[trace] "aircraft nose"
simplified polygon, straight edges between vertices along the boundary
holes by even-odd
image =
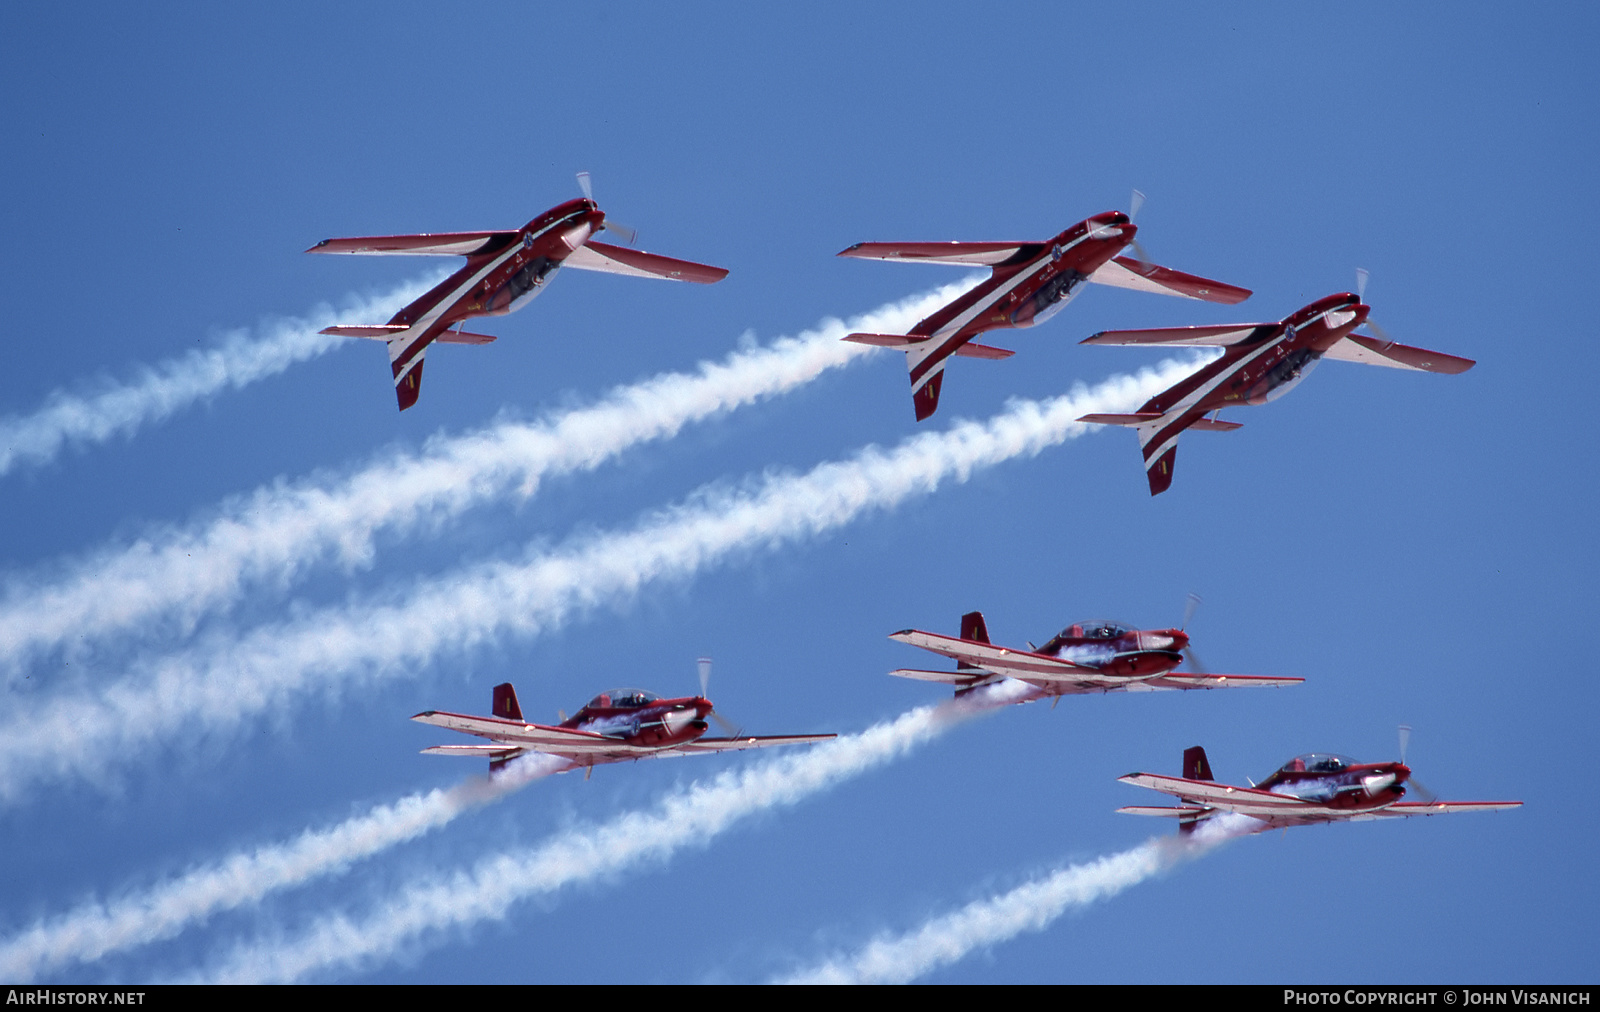
[[[1411,771],[1409,767],[1402,763],[1396,763],[1391,767],[1395,777],[1395,783],[1399,784],[1404,782],[1409,779],[1411,775]]]

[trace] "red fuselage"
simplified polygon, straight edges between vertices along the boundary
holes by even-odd
[[[627,744],[642,747],[664,747],[680,745],[700,738],[708,728],[706,718],[713,710],[712,702],[702,697],[661,698],[634,690],[615,690],[597,696],[575,714],[558,726],[617,738]]]
[[[1186,633],[1178,629],[1135,630],[1116,622],[1094,621],[1071,625],[1038,649],[1037,653],[1056,657],[1115,676],[1133,678],[1153,677],[1176,669],[1183,660],[1182,652],[1189,642]]]
[[[1245,341],[1227,347],[1223,356],[1148,401],[1139,412],[1162,414],[1184,406],[1183,415],[1168,421],[1178,430],[1208,413],[1223,407],[1264,404],[1286,393],[1303,378],[1330,347],[1356,330],[1366,319],[1370,310],[1354,293],[1338,293],[1314,302],[1274,325],[1258,327]]]
[[[538,293],[560,264],[600,228],[605,216],[592,200],[580,198],[568,201],[539,215],[508,238],[493,240],[469,256],[463,267],[395,315],[389,324],[413,327],[426,321],[425,327],[407,347],[414,354],[451,326],[474,317],[507,314]]]
[[[1400,762],[1359,764],[1339,756],[1313,754],[1295,758],[1255,787],[1260,790],[1289,795],[1342,811],[1357,811],[1384,808],[1402,799],[1407,791],[1403,785],[1412,772]]]

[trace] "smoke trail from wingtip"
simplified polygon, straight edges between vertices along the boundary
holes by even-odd
[[[446,878],[413,882],[361,918],[339,913],[322,916],[295,940],[281,938],[239,948],[205,977],[220,982],[291,981],[336,967],[359,968],[383,961],[402,947],[409,951],[454,929],[503,916],[519,901],[654,861],[664,861],[685,847],[703,845],[752,814],[792,804],[900,757],[964,719],[1010,701],[991,696],[977,704],[960,700],[920,708],[857,733],[736,772],[730,771],[669,796],[651,810],[626,814],[602,825],[569,829],[543,845],[496,854]]]
[[[398,600],[352,602],[138,665],[133,675],[94,691],[66,691],[34,705],[15,707],[0,727],[0,800],[14,800],[42,781],[98,773],[115,759],[141,755],[154,741],[234,729],[244,720],[313,691],[331,692],[414,674],[447,651],[462,651],[509,636],[532,637],[599,605],[626,602],[648,583],[690,577],[738,552],[777,548],[828,532],[873,511],[887,510],[1007,460],[1037,453],[1089,429],[1075,419],[1084,413],[1128,410],[1190,371],[1191,363],[1170,363],[1045,402],[1021,401],[986,422],[961,422],[946,431],[922,433],[887,451],[871,445],[850,459],[821,464],[802,475],[769,475],[752,490],[713,488],[632,528],[574,539],[553,552],[532,554],[524,560],[484,563],[418,583]]]
[[[839,984],[904,983],[961,960],[976,949],[1005,942],[1025,932],[1039,932],[1067,912],[1115,895],[1251,829],[1218,823],[1190,837],[1157,838],[1121,853],[1062,868],[1051,875],[928,921],[922,927],[895,937],[881,936],[854,953],[838,955],[814,967],[775,982],[795,984]]]
[[[490,777],[476,777],[452,787],[408,796],[328,827],[307,830],[289,842],[264,846],[197,867],[176,878],[139,891],[131,891],[110,902],[89,901],[60,916],[41,921],[0,944],[0,978],[26,981],[61,965],[92,962],[107,955],[176,936],[217,913],[257,903],[269,894],[340,872],[352,864],[437,829],[470,810],[499,799],[540,778],[567,768],[568,764],[554,757],[529,755]]]
[[[264,488],[228,504],[211,520],[150,535],[129,546],[100,550],[50,577],[12,576],[0,602],[0,663],[14,678],[32,653],[69,644],[75,649],[106,635],[147,627],[152,619],[170,615],[183,623],[236,600],[250,581],[285,581],[325,556],[356,562],[370,557],[374,535],[382,528],[401,531],[459,514],[476,504],[510,493],[527,498],[547,476],[593,469],[640,442],[671,437],[689,423],[787,392],[870,351],[840,338],[855,329],[900,331],[971,286],[971,279],[871,311],[849,323],[827,320],[810,332],[732,354],[689,373],[668,373],[615,389],[594,404],[553,414],[533,423],[504,422],[465,435],[433,439],[420,454],[402,454],[374,462],[331,484],[325,479]]]
[[[338,320],[331,309],[320,310],[309,319],[287,319],[267,326],[265,336],[252,339],[241,334],[230,335],[220,346],[191,352],[145,367],[135,379],[105,382],[94,393],[53,392],[33,414],[0,418],[0,477],[23,464],[43,464],[55,458],[65,446],[102,443],[119,434],[127,434],[231,387],[237,389],[285,371],[290,365],[322,355],[348,339],[318,333]],[[387,317],[427,290],[434,280],[407,283],[386,294],[355,302],[347,312],[365,317]]]

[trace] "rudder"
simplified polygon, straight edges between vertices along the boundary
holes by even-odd
[[[521,722],[525,722],[513,685],[509,682],[494,686],[491,712],[496,717]]]

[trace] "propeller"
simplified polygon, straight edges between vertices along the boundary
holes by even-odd
[[[1129,221],[1133,224],[1146,199],[1146,195],[1138,189],[1133,189],[1130,199]],[[1134,249],[1136,259],[1146,270],[1153,265],[1139,239],[1135,236],[1130,243]]]
[[[1423,784],[1413,775],[1407,779],[1419,799],[1427,803],[1431,803],[1437,800],[1437,796]],[[1400,756],[1401,765],[1407,764],[1406,755],[1412,729],[1411,725],[1401,724],[1398,729]]]
[[[1358,299],[1364,302],[1364,293],[1369,281],[1370,275],[1366,269],[1358,267],[1356,271],[1357,285],[1357,293]],[[1381,340],[1389,344],[1394,343],[1384,330],[1369,315],[1364,325],[1368,329]]]
[[[707,695],[712,664],[712,659],[708,657],[702,657],[698,659],[698,667],[701,699],[706,699]],[[732,723],[716,712],[714,707],[709,715],[731,738],[743,737],[742,728]]]
[[[616,233],[628,245],[632,246],[636,239],[636,231],[619,223],[613,221],[607,216],[602,222],[601,228]],[[593,201],[592,182],[590,172],[582,171],[577,174],[577,179],[581,192],[586,199]]]
[[[1183,618],[1179,631],[1185,631],[1195,612],[1202,602],[1202,598],[1191,592],[1187,596]],[[1182,651],[1195,673],[1203,675],[1209,674],[1208,670],[1195,653],[1190,645],[1186,644]]]

